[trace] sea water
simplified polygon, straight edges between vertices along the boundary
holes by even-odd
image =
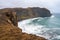
[[[42,17],[33,18],[25,20],[18,22],[18,27],[22,29],[22,33],[23,32],[30,34],[35,34],[35,35],[44,37],[49,40],[60,40],[60,14],[56,13],[57,14],[54,14],[50,17],[40,18]]]

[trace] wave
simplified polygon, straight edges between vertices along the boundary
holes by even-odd
[[[29,19],[19,22],[18,23],[18,27],[22,29],[22,33],[23,32],[30,34],[35,34],[35,35],[44,37],[49,40],[59,39],[60,38],[59,34],[60,36],[60,31],[59,33],[60,29],[60,28],[46,28],[45,25],[40,25],[42,24],[37,25],[39,24],[34,24],[33,21],[36,20],[37,20],[36,23],[38,21],[39,22],[46,19],[38,17],[37,18],[33,18]],[[53,18],[55,16],[50,17]],[[30,25],[30,23],[31,23],[31,24]]]
[[[54,18],[56,16],[53,15],[49,18]]]
[[[30,34],[30,33],[34,33],[38,28],[40,29],[44,26],[40,25],[41,26],[37,25],[29,24],[31,21],[36,19],[38,18],[32,18],[34,19],[23,20],[25,21],[18,22],[18,27],[22,29],[24,33],[25,32],[26,32]],[[36,29],[36,30],[35,31],[35,29]]]

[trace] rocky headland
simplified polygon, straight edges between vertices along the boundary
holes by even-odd
[[[10,8],[0,9],[0,40],[48,40],[46,39],[45,38],[34,35],[25,33],[24,34],[20,28],[18,28],[18,21],[19,21],[31,18],[40,17],[50,17],[51,15],[50,11],[49,10],[45,8],[34,7],[32,8]]]
[[[17,14],[18,21],[19,21],[31,18],[40,17],[50,17],[52,15],[49,10],[45,8],[33,7],[31,8],[8,8],[2,9],[1,8],[0,13],[3,12],[11,11],[15,11]]]

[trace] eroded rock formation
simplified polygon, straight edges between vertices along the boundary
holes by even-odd
[[[17,19],[16,12],[14,11],[7,11],[5,10],[4,12],[0,12],[0,40],[47,40],[45,38],[34,35],[25,33],[22,33],[22,30],[17,27],[18,26],[17,23]]]

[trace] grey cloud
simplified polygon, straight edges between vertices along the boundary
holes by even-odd
[[[11,7],[44,7],[48,9],[52,12],[60,12],[59,9],[60,11],[60,0],[0,0],[0,8],[4,8]]]

